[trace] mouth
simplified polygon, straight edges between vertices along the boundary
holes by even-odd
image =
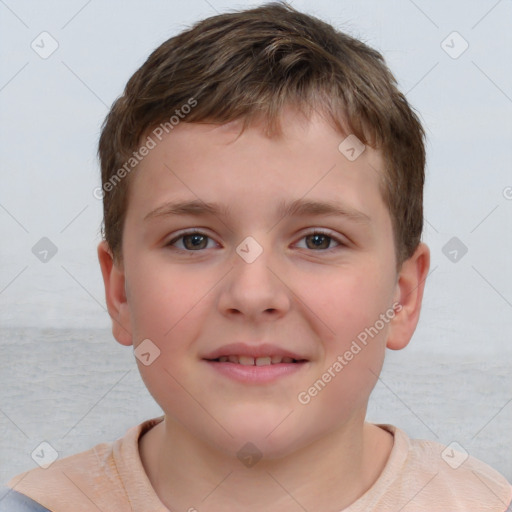
[[[241,355],[228,355],[212,359],[205,359],[210,362],[227,363],[237,364],[245,366],[267,366],[281,364],[293,364],[305,362],[305,359],[297,359],[290,357],[277,355],[267,356],[261,356],[257,357]]]
[[[260,344],[248,345],[239,343],[224,346],[204,356],[202,360],[218,375],[247,384],[262,384],[274,382],[279,379],[295,374],[308,366],[309,360],[296,353],[270,345]]]

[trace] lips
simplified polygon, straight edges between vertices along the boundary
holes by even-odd
[[[205,355],[203,358],[209,362],[230,363],[246,366],[266,366],[280,364],[289,364],[307,362],[306,358],[294,352],[269,344],[259,344],[249,345],[242,343],[235,343],[233,344],[225,345]]]
[[[254,342],[254,344],[236,343],[223,346],[203,356],[202,360],[205,364],[208,372],[212,371],[214,374],[246,386],[261,386],[274,385],[278,382],[286,383],[290,379],[294,379],[293,375],[301,375],[304,371],[308,371],[310,360],[298,353],[273,345]]]
[[[236,364],[240,364],[246,366],[264,366],[277,364],[284,363],[295,363],[299,361],[290,357],[284,357],[279,355],[267,356],[255,357],[240,355],[231,355],[229,356],[222,356],[212,361],[221,362],[228,362]]]

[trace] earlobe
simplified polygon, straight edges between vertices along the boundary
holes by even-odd
[[[424,288],[430,265],[430,252],[428,246],[421,242],[412,256],[407,260],[403,264],[399,274],[396,286],[396,298],[401,307],[391,322],[386,347],[393,350],[399,350],[407,346],[416,328],[419,318],[422,303]]]
[[[106,303],[109,314],[112,320],[112,331],[115,338],[121,345],[132,345],[132,339],[130,317],[130,312],[125,287],[125,277],[123,265],[114,261],[111,251],[106,241],[102,241],[98,246],[98,257],[104,282]]]

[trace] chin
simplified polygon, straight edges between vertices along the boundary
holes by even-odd
[[[223,449],[232,455],[240,458],[240,451],[248,450],[258,452],[261,457],[268,460],[277,459],[287,456],[308,443],[305,439],[306,433],[302,431],[305,426],[297,425],[291,418],[292,414],[286,420],[286,414],[281,413],[277,416],[273,414],[266,414],[261,412],[248,415],[243,419],[235,418],[226,428],[234,437],[228,440],[224,437]],[[224,445],[227,441],[228,446]]]

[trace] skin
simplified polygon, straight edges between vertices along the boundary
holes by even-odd
[[[394,441],[390,433],[365,421],[367,403],[383,364],[385,348],[400,349],[407,345],[417,325],[430,258],[428,247],[422,243],[396,274],[391,218],[377,186],[383,163],[380,153],[369,147],[352,163],[337,148],[345,137],[316,115],[307,120],[289,108],[282,112],[284,135],[280,138],[266,138],[260,122],[255,122],[240,136],[240,122],[223,125],[180,123],[144,159],[131,177],[130,194],[122,245],[123,261],[115,263],[105,241],[97,247],[115,339],[122,344],[136,347],[147,338],[160,349],[160,356],[147,366],[137,360],[142,379],[165,414],[165,420],[140,438],[139,448],[146,473],[161,501],[171,510],[252,511],[340,510],[348,506],[373,485],[386,463]],[[296,373],[269,384],[238,383],[212,370],[202,358],[208,352],[238,340],[254,346],[266,342],[297,352],[309,361]],[[395,303],[402,304],[394,316],[364,348],[306,405],[298,402],[298,393],[305,391],[352,345],[358,334],[374,324]],[[278,205],[301,198],[314,201],[334,201],[366,215],[370,220],[358,222],[341,215],[278,215]],[[229,207],[229,212],[200,215],[164,215],[144,220],[148,213],[169,201],[197,200]],[[235,250],[247,236],[252,236],[264,251],[249,264]],[[263,458],[251,468],[241,463],[236,454],[248,441],[257,447]],[[197,230],[208,238],[181,237],[184,230]],[[331,236],[313,236],[318,229],[329,230]]]

